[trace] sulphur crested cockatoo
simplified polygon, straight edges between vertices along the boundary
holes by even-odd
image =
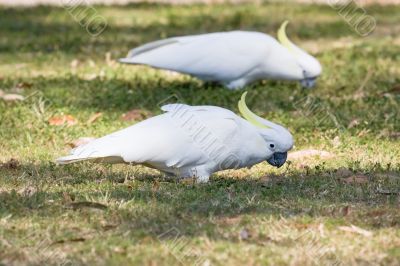
[[[257,116],[249,110],[245,103],[245,92],[239,102],[239,109],[245,120],[229,110],[213,106],[191,106],[183,104],[171,104],[165,105],[161,108],[165,113],[140,122],[134,125],[92,141],[87,144],[73,149],[70,155],[56,159],[58,163],[65,164],[88,160],[99,162],[140,164],[182,177],[196,177],[198,182],[207,182],[211,174],[220,170],[248,167],[266,160],[270,164],[277,167],[283,166],[287,158],[287,152],[293,147],[293,138],[289,131],[283,127]]]
[[[285,21],[280,28],[277,35],[279,41],[265,33],[242,31],[221,32],[206,34],[170,38],[149,43],[131,50],[126,58],[120,59],[119,62],[130,64],[141,64],[188,74],[205,81],[217,81],[232,89],[241,88],[251,82],[262,79],[297,80],[305,87],[313,87],[316,79],[321,73],[321,66],[317,59],[295,45],[289,40],[285,32],[287,21]]]

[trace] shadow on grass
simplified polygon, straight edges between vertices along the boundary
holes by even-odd
[[[337,123],[346,128],[355,117],[365,118],[369,123],[367,127],[369,131],[376,130],[376,135],[380,134],[383,128],[397,127],[396,118],[399,114],[398,102],[394,101],[388,97],[382,97],[382,90],[374,91],[368,88],[361,92],[366,95],[361,102],[356,96],[351,98],[351,94],[360,94],[360,91],[350,92],[350,96],[345,98],[337,96],[344,93],[333,88],[329,90],[321,86],[312,90],[306,90],[299,88],[298,82],[273,81],[269,80],[257,82],[249,85],[243,90],[228,90],[221,85],[210,83],[204,83],[194,78],[187,76],[177,79],[168,79],[160,69],[144,76],[140,75],[142,69],[147,72],[147,67],[130,66],[135,74],[123,78],[115,77],[97,78],[93,80],[86,80],[81,77],[70,74],[63,77],[37,77],[28,80],[34,85],[23,94],[32,95],[24,103],[28,109],[44,99],[46,103],[46,107],[54,112],[60,110],[71,112],[75,115],[84,112],[103,112],[109,115],[118,115],[133,109],[141,109],[154,114],[161,113],[160,107],[167,103],[185,103],[191,105],[213,105],[237,111],[237,102],[245,90],[249,92],[246,102],[254,112],[273,121],[279,116],[285,120],[278,121],[289,127],[308,131],[310,127],[314,128],[317,126],[320,130],[337,129]],[[387,87],[387,81],[378,78],[372,81],[376,84],[382,84]],[[328,114],[333,115],[336,119],[320,119]],[[360,129],[355,127],[347,130],[354,131]],[[5,87],[13,85],[6,82]],[[389,118],[382,119],[383,115]],[[357,91],[357,86],[352,89]]]
[[[85,167],[78,166],[56,167],[51,164],[42,166],[32,165],[23,165],[16,169],[6,171],[14,176],[26,175],[21,179],[29,179],[30,186],[20,191],[4,191],[0,193],[0,217],[12,214],[13,219],[29,216],[42,217],[41,219],[60,219],[66,212],[74,216],[95,217],[97,212],[88,212],[88,207],[71,210],[65,202],[65,193],[73,196],[75,202],[86,201],[99,202],[108,205],[108,209],[103,211],[101,218],[119,220],[115,230],[123,232],[130,231],[134,234],[145,236],[157,236],[173,228],[179,230],[180,234],[190,236],[208,234],[216,238],[223,236],[214,233],[218,226],[222,226],[227,218],[247,216],[250,220],[252,215],[257,217],[314,218],[335,219],[336,221],[357,222],[361,221],[369,226],[378,228],[400,226],[400,214],[396,211],[399,200],[400,186],[400,170],[386,170],[372,171],[368,173],[369,181],[365,184],[344,184],[333,169],[316,170],[307,175],[298,171],[292,171],[286,175],[278,175],[267,181],[247,176],[240,178],[232,178],[229,174],[215,175],[208,184],[196,184],[190,185],[164,179],[162,175],[136,172],[135,177],[136,181],[120,179],[126,176],[126,172],[116,171],[99,166]],[[391,215],[381,219],[370,214],[385,209]],[[344,214],[342,209],[352,205],[352,215]],[[390,195],[378,191],[383,189],[394,193]]]
[[[48,223],[56,223],[68,216],[95,219],[112,219],[115,215],[120,222],[115,229],[119,234],[128,231],[141,237],[156,236],[176,227],[183,235],[196,236],[207,234],[215,238],[224,238],[216,228],[223,225],[226,218],[246,216],[248,220],[253,217],[316,218],[362,221],[377,228],[399,226],[398,195],[384,195],[376,192],[379,185],[393,191],[399,190],[399,180],[391,181],[374,177],[376,173],[390,174],[387,170],[368,172],[371,179],[367,184],[346,185],[339,181],[333,169],[324,169],[308,174],[294,171],[277,177],[270,182],[255,179],[250,176],[235,178],[216,175],[208,185],[188,185],[172,182],[165,182],[159,174],[150,179],[146,173],[138,173],[138,181],[117,182],[124,173],[107,171],[93,167],[74,166],[62,168],[49,164],[36,165],[23,165],[17,169],[0,171],[5,177],[2,181],[21,187],[22,191],[9,191],[0,187],[0,218],[12,214],[11,219],[35,217]],[[126,16],[115,16],[133,21],[120,26],[111,19],[109,27],[99,38],[92,38],[61,8],[40,7],[29,9],[0,9],[1,22],[0,35],[5,38],[0,41],[0,53],[13,57],[25,52],[39,55],[60,53],[72,58],[103,59],[105,52],[112,51],[114,56],[122,56],[134,46],[153,40],[170,36],[236,29],[246,29],[274,33],[284,18],[278,15],[290,10],[294,19],[300,23],[290,25],[290,36],[311,39],[326,37],[336,38],[353,34],[345,22],[332,9],[323,9],[330,17],[318,26],[319,18],[309,15],[322,9],[304,6],[298,7],[301,12],[292,14],[293,6],[265,5],[261,7],[269,12],[256,14],[257,6],[222,8],[215,9],[204,7],[203,13],[193,14],[190,7],[180,7],[188,14],[184,16],[171,10],[164,13],[166,6],[142,5],[133,5],[125,7],[112,7]],[[44,77],[28,79],[34,84],[32,90],[38,90],[57,108],[70,108],[78,113],[87,109],[115,111],[125,111],[138,107],[158,113],[158,103],[176,93],[188,104],[203,104],[218,105],[234,110],[242,91],[230,91],[218,86],[204,86],[193,79],[172,81],[156,76],[147,79],[138,75],[124,79],[114,78],[87,80],[74,76],[59,78]],[[365,101],[338,99],[334,109],[346,119],[345,126],[354,116],[368,122],[368,130],[381,130],[387,124],[397,128],[396,115],[399,109],[394,109],[387,98],[372,96]],[[262,114],[269,110],[276,110],[286,117],[292,109],[292,101],[301,96],[294,84],[287,85],[279,82],[267,82],[268,86],[256,86],[253,96],[249,95],[248,103],[255,112]],[[101,214],[88,212],[87,208],[72,210],[66,206],[63,192],[73,195],[76,201],[89,201],[104,202],[109,208]],[[368,65],[375,59],[397,55],[395,48],[384,54],[378,49],[372,57],[358,48],[347,50],[352,63],[357,58],[369,58]],[[139,8],[154,12],[166,21],[153,20],[148,23],[134,21],[134,15],[128,13]],[[355,74],[350,71],[343,78],[351,91],[360,87],[350,83],[364,77],[362,72]],[[16,132],[14,120],[21,119],[17,110],[7,115],[12,116],[7,137],[15,138]],[[370,214],[373,211],[388,208],[391,217],[383,221]],[[317,92],[327,98],[336,94],[335,84]],[[315,125],[304,127],[295,124],[296,116],[289,125],[301,131],[313,132]],[[376,128],[364,111],[371,110],[379,118]],[[355,206],[354,214],[349,216],[343,214],[342,207]],[[386,81],[382,78],[373,87],[388,86],[397,81]],[[47,137],[39,130],[40,140],[47,141]],[[333,54],[334,61],[345,55]],[[398,178],[400,170],[392,171]],[[30,147],[39,146],[36,141]],[[23,127],[21,131],[33,130]]]
[[[171,102],[178,102],[193,105],[215,105],[232,109],[236,109],[237,102],[244,90],[229,91],[221,85],[214,83],[204,83],[196,79],[186,76],[181,80],[168,80],[160,72],[145,78],[138,73],[125,79],[113,78],[87,80],[71,75],[61,78],[45,78],[41,77],[30,79],[33,86],[26,94],[30,93],[34,98],[44,97],[48,103],[55,108],[63,108],[71,106],[79,110],[90,109],[96,109],[100,111],[126,111],[136,108],[159,112],[160,105]],[[245,90],[252,91],[248,98],[248,103],[263,113],[276,108],[285,109],[293,109],[293,104],[287,99],[289,94],[300,97],[307,95],[307,91],[299,90],[297,82],[262,81],[247,86]]]
[[[284,13],[287,6],[283,5],[270,4],[261,6],[264,12],[259,12],[260,6],[248,5],[226,8],[222,5],[210,10],[207,6],[197,6],[197,12],[193,13],[190,6],[180,8],[178,13],[173,6],[159,5],[131,5],[123,7],[111,7],[115,14],[106,16],[109,22],[107,29],[98,37],[92,38],[65,9],[53,7],[38,7],[26,9],[0,8],[0,14],[2,21],[0,28],[0,35],[7,36],[7,42],[0,43],[0,53],[20,52],[35,52],[52,53],[58,51],[67,54],[88,53],[95,57],[109,51],[126,54],[128,50],[140,44],[161,38],[218,31],[239,30],[255,30],[275,34],[279,26],[285,18],[273,16],[273,12]],[[298,16],[296,24],[291,25],[291,35],[294,39],[298,34],[301,38],[308,39],[326,37],[336,38],[354,34],[346,23],[337,16],[333,10],[325,6],[312,7],[298,6],[298,15],[292,13],[289,17]],[[306,22],[303,16],[304,12],[308,13],[312,12],[332,17],[332,21],[320,23],[317,17],[313,23],[308,17]],[[141,16],[140,12],[150,12],[164,18],[167,22],[154,18],[148,23],[140,23],[135,16]],[[131,26],[119,25],[117,17],[132,21]],[[106,11],[108,7],[98,7],[99,15]]]

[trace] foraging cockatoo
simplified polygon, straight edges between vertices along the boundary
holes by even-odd
[[[278,31],[278,41],[265,33],[242,31],[220,32],[207,34],[170,38],[149,43],[131,50],[126,58],[120,59],[120,62],[130,64],[141,64],[188,74],[205,81],[217,81],[232,89],[242,88],[249,83],[257,80],[266,79],[291,80],[299,80],[304,87],[313,87],[316,79],[321,73],[322,69],[318,60],[292,43],[286,35],[285,31],[288,21],[285,21]]]
[[[277,167],[283,166],[287,158],[287,152],[293,147],[293,139],[288,130],[281,126],[264,119],[251,112],[245,104],[245,92],[239,102],[239,109],[245,120],[229,110],[213,106],[191,106],[183,104],[171,104],[165,105],[161,108],[165,113],[151,118],[119,131],[92,141],[87,144],[73,149],[70,155],[57,159],[58,163],[65,164],[88,160],[99,162],[140,164],[182,177],[196,177],[198,182],[207,182],[211,174],[220,170],[248,167],[266,160],[270,164]]]

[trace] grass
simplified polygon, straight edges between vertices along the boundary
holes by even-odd
[[[361,37],[329,6],[283,4],[275,3],[254,5],[209,5],[177,6],[142,4],[123,6],[96,6],[97,12],[107,19],[108,27],[100,36],[93,38],[62,8],[40,6],[29,9],[0,7],[0,88],[6,92],[16,92],[27,97],[23,102],[0,102],[0,228],[0,264],[11,265],[67,264],[72,265],[102,264],[113,265],[128,264],[169,265],[178,263],[204,265],[281,265],[378,264],[397,265],[400,260],[400,146],[398,135],[400,128],[399,60],[400,6],[368,6],[366,11],[377,19],[377,27],[369,37]],[[284,19],[291,19],[287,34],[298,44],[316,55],[324,67],[324,72],[315,90],[302,90],[297,83],[272,81],[265,81],[249,86],[248,105],[256,112],[288,127],[296,138],[295,151],[313,148],[330,152],[334,157],[316,157],[295,159],[276,171],[265,162],[250,169],[222,172],[213,176],[210,183],[195,185],[168,180],[156,171],[141,167],[82,164],[61,167],[54,164],[55,158],[68,152],[68,142],[86,136],[98,137],[134,123],[122,120],[120,116],[132,109],[140,109],[150,115],[160,114],[159,103],[176,99],[194,105],[206,104],[222,106],[237,111],[236,104],[243,91],[229,91],[217,85],[205,84],[189,77],[143,67],[120,65],[113,60],[125,55],[129,49],[145,42],[170,36],[236,29],[255,30],[273,34]],[[66,114],[71,115],[79,121],[75,126],[53,126],[48,123],[49,118]],[[362,175],[361,182],[343,182],[347,175]],[[85,122],[97,112],[104,114],[94,123]],[[350,232],[342,227],[352,225],[367,230]]]

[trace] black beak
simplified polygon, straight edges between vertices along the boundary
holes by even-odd
[[[287,152],[281,153],[277,152],[275,153],[274,153],[272,157],[267,160],[267,162],[273,166],[277,167],[278,168],[280,167],[286,162],[287,158]]]
[[[302,80],[301,79],[301,83],[302,87],[309,88],[311,88],[315,86],[316,82],[316,77],[312,77],[314,78],[306,78]]]

